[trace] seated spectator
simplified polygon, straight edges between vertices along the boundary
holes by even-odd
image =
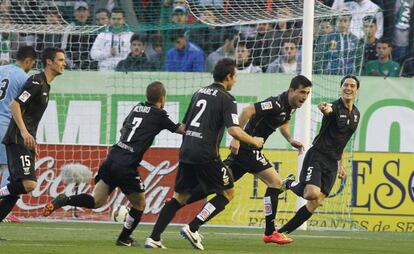
[[[377,26],[375,17],[371,16],[366,16],[364,19],[364,30],[365,38],[360,39],[360,43],[362,46],[365,42],[364,59],[364,64],[368,61],[375,60],[377,59],[376,47],[378,40],[375,36],[377,30]]]
[[[161,7],[161,17],[160,19],[162,24],[170,23],[171,18],[174,8],[179,7],[177,6],[187,9],[187,1],[185,0],[162,0],[163,3]],[[194,23],[197,19],[189,12],[186,11],[187,15],[186,22],[190,24]]]
[[[175,47],[168,50],[166,56],[165,69],[166,71],[181,72],[202,72],[204,69],[204,52],[197,46],[186,39],[185,34],[185,30],[180,29],[174,31],[171,35],[171,41],[175,43]]]
[[[109,25],[110,21],[110,13],[107,9],[103,8],[99,8],[95,13],[95,20],[97,25],[100,26],[105,26]]]
[[[202,28],[192,29],[190,32],[190,40],[197,45],[207,54],[209,54],[216,50],[220,47],[223,40],[224,32],[225,28],[221,27],[214,26],[202,24],[200,20],[197,24]],[[216,11],[211,7],[205,7],[200,14],[200,19],[207,23],[212,24],[217,23],[217,18],[214,11]]]
[[[350,10],[352,14],[351,31],[356,36],[360,39],[364,36],[363,29],[363,17],[371,15],[375,15],[377,24],[377,31],[375,37],[378,39],[383,36],[384,26],[384,20],[382,11],[379,6],[374,3],[370,0],[355,0],[351,1],[339,0],[335,0],[332,6],[333,9],[341,10],[344,9]]]
[[[228,58],[235,59],[235,43],[238,39],[239,38],[239,34],[237,30],[233,28],[229,28],[225,30],[224,37],[224,42],[223,46],[219,48],[215,51],[208,55],[207,59],[206,60],[206,71],[209,72],[213,71],[214,67],[218,61],[222,59],[223,58]]]
[[[318,51],[323,53],[321,61],[323,67],[317,69],[322,73],[336,75],[341,75],[354,74],[359,72],[359,65],[362,56],[358,55],[358,38],[350,32],[351,16],[349,15],[342,15],[337,18],[336,23],[336,32],[327,35],[326,42],[323,46],[323,50]]]
[[[177,6],[173,8],[172,13],[171,21],[176,24],[186,24],[187,22],[188,17],[187,14],[187,8],[182,6]]]
[[[78,33],[80,34],[70,33],[72,34],[64,34],[62,38],[62,48],[64,48],[66,52],[67,58],[67,67],[71,69],[80,69],[87,70],[96,69],[96,63],[90,59],[90,50],[91,46],[95,39],[96,35]],[[87,26],[91,25],[89,8],[88,4],[84,1],[79,1],[74,4],[74,20],[70,25],[77,26]]]
[[[131,46],[131,51],[126,59],[123,60],[118,63],[115,70],[118,71],[128,72],[139,71],[154,71],[155,67],[148,59],[144,51],[145,49],[145,42],[141,36],[135,33],[131,38],[130,42]]]
[[[399,76],[400,68],[399,64],[396,62],[391,60],[392,43],[387,40],[383,39],[378,41],[376,50],[377,50],[378,59],[371,61],[367,62],[364,67],[364,75],[369,76],[397,77]]]
[[[334,32],[334,28],[332,24],[332,20],[330,19],[324,19],[320,21],[318,25],[317,35],[319,36],[329,34],[333,32]]]
[[[401,62],[409,53],[409,47],[412,42],[413,44],[414,20],[413,16],[414,10],[414,1],[401,0],[397,0],[395,4],[395,20],[393,28],[392,40],[393,46],[393,52],[392,57],[394,61]]]
[[[252,47],[250,44],[245,41],[239,40],[236,44],[236,54],[237,72],[240,73],[262,73],[262,68],[258,66],[254,66],[253,64],[253,60],[251,56],[252,51],[251,47]]]
[[[156,33],[151,36],[150,43],[146,48],[145,51],[149,61],[153,63],[156,69],[157,70],[161,70],[163,69],[164,59],[164,50],[163,37],[159,34]]]
[[[260,66],[265,67],[275,58],[271,59],[271,54],[269,54],[269,48],[271,43],[276,40],[276,35],[277,33],[274,28],[272,23],[261,23],[256,25],[255,35],[252,39],[252,52],[253,64],[256,66]]]
[[[111,25],[106,28],[103,32],[99,33],[92,47],[91,51],[91,55],[92,59],[98,61],[98,66],[100,71],[114,70],[119,62],[127,57],[130,50],[130,39],[133,34],[130,30],[127,24],[125,24],[125,20],[124,11],[119,8],[113,8],[111,15]]]
[[[403,62],[401,66],[400,76],[407,77],[414,77],[414,56],[413,56],[406,58]]]
[[[269,65],[267,69],[267,73],[279,73],[296,74],[300,73],[300,69],[301,65],[299,60],[297,46],[296,42],[292,41],[285,41],[283,44],[282,51],[282,55],[278,57],[275,61],[270,64]]]

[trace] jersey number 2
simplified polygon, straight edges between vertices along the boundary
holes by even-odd
[[[0,81],[0,100],[3,100],[6,95],[6,92],[9,84],[9,80],[8,79],[4,79]]]
[[[129,142],[132,138],[136,130],[140,125],[141,124],[143,119],[140,117],[134,117],[132,122],[133,126],[131,131],[129,135],[128,134],[127,142]]]
[[[198,101],[197,100],[196,107],[201,107],[200,111],[199,111],[193,119],[190,124],[191,126],[198,127],[200,126],[200,122],[198,122],[199,119],[202,115],[206,108],[207,102],[206,100],[202,99]]]

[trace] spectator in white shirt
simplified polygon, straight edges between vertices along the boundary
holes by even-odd
[[[364,37],[363,26],[363,21],[364,17],[369,16],[375,15],[376,20],[377,24],[377,31],[375,36],[378,40],[383,36],[384,26],[384,19],[383,14],[381,8],[370,0],[356,0],[348,2],[345,2],[345,0],[335,0],[332,6],[333,9],[343,10],[344,9],[350,10],[352,14],[351,28],[351,32],[355,35],[360,39]]]
[[[98,61],[98,66],[100,71],[114,70],[119,62],[127,57],[130,51],[130,39],[133,34],[130,30],[127,24],[125,24],[125,15],[123,10],[119,8],[113,8],[111,15],[111,25],[106,28],[103,32],[99,33],[92,47],[91,51],[91,55],[92,59]]]

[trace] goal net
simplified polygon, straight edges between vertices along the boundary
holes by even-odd
[[[94,47],[100,34],[107,32],[105,27],[92,24],[99,0],[95,2],[95,10],[89,5],[87,21],[82,25],[75,21],[75,12],[83,9],[75,9],[76,1],[34,1],[35,5],[26,6],[29,1],[10,1],[7,8],[1,8],[1,15],[10,21],[0,24],[3,64],[13,62],[18,47],[22,45],[33,45],[39,52],[48,45],[64,49],[68,60],[65,73],[53,82],[49,104],[38,129],[38,157],[35,165],[39,183],[32,195],[25,195],[19,200],[14,213],[22,218],[43,219],[40,214],[45,203],[60,194],[93,193],[94,179],[79,177],[77,163],[85,166],[95,175],[109,148],[119,137],[119,130],[125,117],[135,103],[145,100],[145,88],[152,81],[159,80],[165,84],[167,89],[167,99],[166,110],[174,121],[181,121],[192,95],[199,88],[212,82],[211,69],[218,57],[228,56],[237,60],[239,73],[238,82],[232,93],[237,97],[239,112],[246,105],[286,91],[292,77],[300,72],[301,53],[303,5],[301,0],[241,1],[222,1],[222,4],[207,5],[200,1],[190,1],[189,6],[174,0],[171,6],[160,6],[156,18],[135,16],[139,23],[129,25],[127,30],[123,31],[128,39],[109,42],[116,50],[118,57],[113,57],[107,69],[101,69],[102,58],[96,57]],[[340,51],[350,13],[334,11],[318,2],[315,12],[315,21],[312,106],[312,138],[316,134],[320,125],[321,116],[316,109],[316,104],[323,100],[331,101],[339,98],[339,81],[342,75],[350,73],[359,74],[364,42],[347,35],[347,47]],[[165,201],[172,197],[181,136],[164,131],[154,140],[153,147],[146,154],[139,170],[146,186],[147,205],[143,218],[143,222],[154,222]],[[252,175],[247,175],[236,184],[237,195],[224,212],[210,223],[215,225],[263,227],[264,223],[263,196],[266,187]],[[348,175],[346,182],[337,181],[330,197],[308,224],[312,228],[353,228],[350,203],[352,197],[351,180],[352,145],[347,147]],[[283,177],[291,173],[297,174],[297,152],[292,149],[278,132],[267,141],[264,153]],[[128,203],[125,196],[116,189],[103,207],[90,211],[78,208],[66,207],[54,213],[52,219],[67,219],[109,221],[112,210],[120,205]],[[177,46],[177,35],[183,31],[186,39],[202,51],[202,59],[191,63],[191,57],[167,65],[171,58],[169,52]],[[129,40],[134,33],[139,34],[144,46],[146,66],[138,68],[116,69],[119,62],[130,57],[132,47]],[[277,222],[278,226],[286,222],[296,212],[296,197],[289,192],[281,194]],[[197,214],[204,200],[180,211],[174,222],[187,223]],[[230,138],[227,134],[222,143],[222,158],[227,157]],[[293,116],[291,132],[296,131],[297,119]],[[132,6],[136,13],[149,6]],[[96,52],[109,52],[104,46]],[[62,174],[73,167],[73,172]],[[40,63],[35,68],[42,69]]]

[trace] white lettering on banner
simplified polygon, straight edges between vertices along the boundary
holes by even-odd
[[[414,118],[414,110],[408,107],[396,106],[386,106],[378,109],[373,113],[369,119],[367,128],[366,145],[365,150],[370,151],[389,151],[390,137],[391,139],[390,132],[392,125],[398,125],[400,132],[400,152],[414,152],[414,132],[412,127],[412,123]]]
[[[157,165],[153,165],[143,160],[141,163],[142,168],[146,169],[149,173],[144,182],[144,185],[147,186],[146,191],[146,201],[147,205],[144,212],[145,214],[149,213],[156,214],[160,211],[166,199],[167,194],[171,190],[171,186],[159,186],[159,184],[165,176],[169,174],[177,168],[178,162],[170,166],[170,161],[162,161]],[[47,168],[38,175],[38,182],[37,186],[31,195],[33,199],[38,199],[43,196],[55,197],[61,193],[65,193],[67,195],[75,195],[75,183],[67,184],[62,191],[58,192],[58,188],[62,183],[62,177],[55,174],[55,158],[48,156],[41,158],[39,158],[35,164],[35,171],[37,171],[40,167]],[[116,191],[115,193],[105,205],[99,208],[94,210],[97,213],[104,211],[110,208],[112,209],[119,205],[125,198],[125,196],[122,192]],[[17,205],[21,210],[29,211],[43,208],[45,204],[33,204],[25,203],[23,199],[19,199]],[[78,189],[78,194],[85,193],[89,193],[92,187],[90,184],[79,184]],[[62,208],[66,211],[72,209],[72,207],[68,206]],[[78,208],[79,210],[83,210],[82,208]]]
[[[47,143],[56,143],[56,144],[60,143],[58,123],[58,117],[57,106],[56,101],[52,100],[50,100],[42,118],[39,124],[37,133],[36,138],[38,142]]]
[[[68,107],[64,133],[62,139],[62,143],[72,143],[95,144],[99,144],[100,140],[101,110],[101,101],[70,101]]]

